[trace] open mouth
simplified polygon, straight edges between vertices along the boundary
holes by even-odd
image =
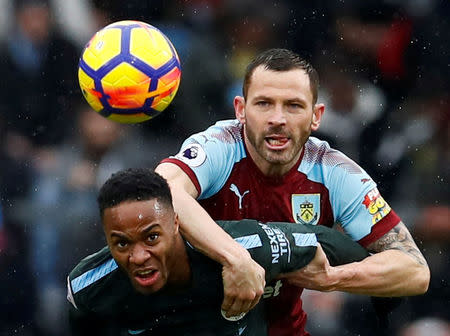
[[[283,149],[286,147],[290,139],[288,137],[284,136],[267,136],[269,137],[265,137],[265,141],[269,148],[272,149],[278,150]]]
[[[157,280],[159,276],[159,272],[157,270],[151,269],[147,269],[149,270],[141,270],[134,272],[134,277],[137,283],[142,286],[145,287],[153,285]]]

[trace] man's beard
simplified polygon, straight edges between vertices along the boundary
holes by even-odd
[[[298,157],[298,155],[302,148],[304,142],[300,139],[293,138],[290,134],[285,132],[282,128],[278,127],[274,127],[270,128],[263,133],[258,135],[246,124],[246,134],[248,139],[250,143],[254,148],[258,155],[271,164],[276,165],[284,165],[290,163],[294,159]],[[280,134],[289,138],[290,143],[288,148],[279,151],[267,149],[266,143],[265,136],[269,134]],[[305,138],[305,143],[309,135],[309,133]]]

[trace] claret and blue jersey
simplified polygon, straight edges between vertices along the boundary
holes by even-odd
[[[190,178],[196,187],[199,194],[198,201],[215,220],[225,220],[253,218],[263,221],[283,221],[296,223],[332,226],[337,222],[351,238],[365,246],[375,241],[399,223],[400,219],[379,194],[375,183],[363,169],[342,153],[329,147],[328,143],[311,136],[307,142],[297,163],[285,176],[278,178],[271,178],[263,175],[248,154],[243,137],[243,126],[236,120],[224,120],[217,123],[205,131],[193,135],[184,142],[178,154],[162,161],[178,165]],[[289,315],[286,308],[297,312],[297,318],[283,323],[297,329],[305,323],[305,316],[301,309],[301,302],[291,293],[277,297],[278,302],[273,310]],[[303,335],[294,331],[288,335]],[[299,290],[292,288],[294,292]]]
[[[307,224],[317,224],[331,226],[336,222],[356,241],[360,241],[365,245],[377,239],[398,223],[399,219],[377,191],[375,183],[362,168],[342,153],[329,147],[327,143],[311,136],[307,142],[298,163],[282,178],[272,178],[263,175],[248,155],[244,144],[241,125],[237,120],[219,121],[205,131],[192,136],[184,142],[178,154],[162,161],[177,164],[191,179],[198,191],[200,202],[214,219],[223,220],[253,218],[263,221],[286,221]]]

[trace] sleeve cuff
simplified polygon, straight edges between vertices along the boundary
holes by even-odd
[[[184,171],[188,176],[194,185],[197,190],[199,196],[200,194],[201,196],[201,187],[197,177],[194,172],[188,165],[181,161],[175,158],[165,158],[167,159],[163,159],[160,163],[171,163],[176,165]]]
[[[358,241],[359,244],[365,247],[374,242],[380,238],[388,232],[394,227],[401,221],[398,215],[392,209],[387,215],[378,223],[372,226],[370,233]]]

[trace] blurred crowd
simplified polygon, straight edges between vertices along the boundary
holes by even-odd
[[[176,152],[184,137],[205,128],[217,120],[233,118],[232,98],[240,93],[245,67],[255,54],[269,47],[284,47],[294,50],[313,63],[321,78],[319,101],[325,103],[326,109],[320,130],[315,134],[360,163],[378,184],[381,192],[409,228],[428,262],[433,275],[427,295],[405,299],[390,316],[390,336],[450,336],[450,330],[450,103],[450,3],[446,0],[289,1],[223,0],[104,0],[0,0],[0,261],[0,335],[66,335],[65,297],[66,275],[78,260],[104,245],[96,204],[96,191],[110,174],[124,167],[154,167],[161,159]],[[84,45],[96,31],[109,23],[123,19],[142,20],[158,27],[171,39],[180,56],[183,72],[179,92],[167,110],[153,120],[139,125],[119,125],[99,116],[84,101],[77,83],[78,58]],[[373,312],[368,298],[344,293],[323,293],[307,291],[303,296],[309,317],[307,328],[314,336],[373,335]]]

